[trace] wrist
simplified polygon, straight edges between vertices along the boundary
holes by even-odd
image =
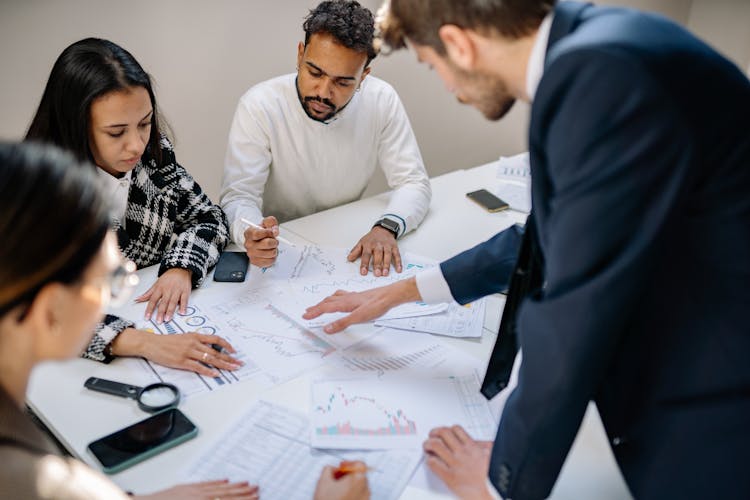
[[[124,330],[118,335],[113,340],[110,344],[110,353],[115,356],[145,356],[145,347],[147,343],[147,337],[151,333],[140,330],[131,327]]]
[[[415,278],[412,277],[407,279],[399,281],[393,284],[395,293],[394,297],[397,301],[393,306],[409,302],[421,301],[422,298],[417,287]]]

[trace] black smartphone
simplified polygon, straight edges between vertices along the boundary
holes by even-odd
[[[104,472],[114,474],[184,442],[196,436],[198,431],[196,426],[180,411],[175,408],[171,408],[99,439],[91,443],[87,447],[102,465]]]
[[[245,252],[224,251],[220,256],[214,272],[214,281],[221,282],[243,282],[245,279],[249,262],[249,258]]]
[[[482,189],[465,194],[467,197],[481,206],[490,212],[498,212],[509,208],[509,204],[485,189]]]

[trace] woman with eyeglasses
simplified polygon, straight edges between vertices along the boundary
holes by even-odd
[[[159,277],[152,287],[135,301],[147,302],[146,319],[154,316],[157,322],[169,321],[177,311],[184,314],[192,288],[200,286],[207,273],[215,264],[228,239],[228,227],[223,211],[211,202],[191,176],[176,161],[173,147],[161,130],[157,104],[149,76],[129,52],[107,40],[88,38],[68,46],[55,62],[35,116],[25,139],[51,143],[70,151],[80,160],[96,165],[97,174],[112,205],[111,216],[122,252],[140,268],[159,263]],[[131,320],[109,315],[95,329],[96,333],[83,356],[108,363],[116,356],[140,356],[166,366],[194,371],[207,376],[219,376],[217,369],[236,370],[242,363],[230,355],[234,350],[227,341],[217,336],[192,333],[177,335],[160,335],[137,329]],[[221,346],[223,353],[212,348],[212,344]]]
[[[71,458],[64,458],[23,412],[25,393],[32,368],[38,363],[47,360],[61,360],[78,355],[89,341],[114,286],[121,289],[128,276],[113,233],[108,231],[109,213],[95,184],[93,169],[81,168],[73,157],[56,149],[32,144],[13,145],[0,143],[0,297],[0,465],[0,498],[16,499],[57,498],[73,500],[98,498],[107,499],[130,498],[104,476]],[[189,498],[258,499],[258,488],[244,483],[214,481],[174,487],[147,498]]]

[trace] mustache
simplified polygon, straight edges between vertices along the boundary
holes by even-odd
[[[322,98],[318,96],[306,96],[308,97],[304,97],[304,102],[307,103],[314,101],[324,104],[328,106],[333,110],[337,109],[336,108],[336,107],[332,101],[326,98]]]

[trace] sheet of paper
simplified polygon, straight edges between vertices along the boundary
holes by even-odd
[[[447,309],[440,313],[409,318],[398,318],[394,319],[382,318],[375,321],[375,325],[404,330],[422,332],[446,336],[462,338],[478,338],[482,336],[486,305],[484,298],[463,306],[455,302],[448,305]]]
[[[367,475],[372,498],[388,500],[398,499],[423,455],[420,450],[404,450],[347,452],[312,449],[309,444],[309,421],[306,416],[277,405],[261,401],[251,406],[243,414],[214,445],[185,470],[184,477],[190,482],[226,478],[232,481],[245,481],[259,485],[262,498],[268,500],[308,500],[312,498],[321,471],[325,465],[337,466],[341,460],[363,460],[371,469]]]
[[[461,424],[474,439],[487,439],[495,435],[496,425],[486,400],[479,392],[480,383],[477,373],[460,376],[438,377],[420,377],[413,374],[401,377],[374,377],[350,379],[318,380],[312,384],[311,429],[311,443],[316,448],[339,449],[419,449],[433,427]]]
[[[498,162],[497,171],[498,185],[494,188],[494,193],[509,204],[512,209],[526,213],[531,212],[531,183],[529,153],[523,153],[512,157],[501,157]]]

